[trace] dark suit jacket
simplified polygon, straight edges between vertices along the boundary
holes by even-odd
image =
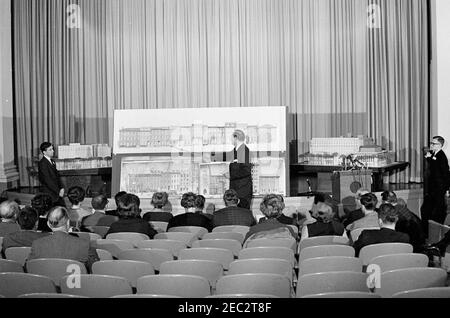
[[[421,248],[425,243],[425,235],[422,228],[420,218],[408,209],[406,206],[398,204],[395,208],[399,218],[396,224],[396,231],[401,232],[408,234],[410,238],[410,242],[413,246],[415,252],[420,252]]]
[[[167,229],[178,226],[198,226],[206,228],[209,232],[211,232],[213,227],[212,221],[207,217],[202,214],[194,213],[184,213],[175,216],[169,221]]]
[[[141,218],[130,218],[128,219],[120,219],[116,222],[111,225],[106,235],[113,233],[127,232],[131,232],[140,233],[148,235],[151,240],[157,233],[157,231],[153,229],[151,225],[146,221]]]
[[[434,156],[426,159],[428,163],[429,167],[429,184],[428,193],[432,194],[433,192],[438,191],[442,192],[448,189],[450,185],[450,180],[449,167],[448,160],[443,150],[441,150]],[[437,158],[434,161],[433,157]]]
[[[356,257],[358,257],[361,249],[365,246],[373,244],[386,243],[398,242],[399,243],[410,243],[410,239],[408,235],[404,233],[399,232],[386,228],[382,228],[378,230],[363,230],[358,239],[353,246],[355,250]]]
[[[345,230],[344,226],[340,223],[335,221],[331,221],[330,223],[326,223],[318,221],[316,223],[310,224],[307,225],[308,233],[308,237],[325,236],[331,235],[342,236]]]
[[[53,201],[57,201],[59,198],[59,194],[60,190],[64,187],[60,179],[60,177],[55,165],[52,165],[45,157],[41,157],[43,158],[39,161],[38,168],[38,172],[39,180],[41,184],[42,188],[42,192],[50,194],[52,197]]]
[[[143,219],[148,222],[150,221],[169,222],[173,217],[172,213],[168,212],[155,212],[149,211],[151,212],[148,212],[143,215]]]
[[[224,153],[223,161],[226,162],[232,162],[236,159],[238,163],[250,164],[250,152],[248,147],[244,144],[242,144],[238,149],[234,148],[233,149],[232,151]]]
[[[82,226],[82,227],[95,226],[111,226],[111,224],[118,221],[119,219],[118,217],[110,215],[105,215],[105,213],[95,211],[93,214],[83,217],[81,222]]]
[[[230,206],[231,207],[226,207],[217,211],[213,215],[213,221],[214,227],[226,225],[237,225],[252,226],[256,224],[256,221],[251,211],[250,210],[238,207]]]
[[[343,222],[343,225],[346,227],[350,224],[357,220],[362,218],[365,216],[364,212],[360,209],[356,209],[358,210],[351,211],[347,217]]]
[[[34,231],[22,230],[21,230],[16,232],[8,234],[5,238],[4,236],[3,245],[3,251],[10,247],[31,247],[34,240],[50,235],[50,233],[43,233]]]
[[[98,261],[99,259],[95,249],[90,246],[90,241],[79,238],[66,233],[57,231],[51,235],[35,240],[32,244],[31,251],[28,259],[47,258],[58,258],[76,260],[84,263],[89,270],[94,262]]]

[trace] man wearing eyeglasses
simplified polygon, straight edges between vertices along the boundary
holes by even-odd
[[[430,149],[425,156],[429,167],[428,172],[428,182],[427,193],[425,193],[424,203],[421,208],[422,225],[425,232],[428,234],[428,220],[433,220],[439,223],[443,224],[446,217],[446,196],[448,192],[450,184],[450,176],[448,160],[442,148],[443,148],[445,141],[443,137],[439,136],[434,136],[430,144]]]

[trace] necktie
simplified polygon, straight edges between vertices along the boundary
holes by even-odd
[[[234,153],[234,160],[237,160],[237,151],[235,147],[233,151]]]

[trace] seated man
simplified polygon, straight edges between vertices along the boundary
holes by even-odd
[[[264,197],[260,205],[260,211],[266,216],[266,220],[258,224],[251,227],[247,233],[244,242],[244,248],[249,240],[260,238],[291,238],[298,239],[297,235],[292,228],[285,224],[280,223],[277,219],[284,209],[285,207],[284,200],[281,195],[273,194],[269,194]]]
[[[357,219],[347,226],[345,230],[350,231],[360,228],[370,228],[374,227],[379,228],[378,215],[376,211],[376,207],[378,200],[376,196],[372,193],[367,193],[362,196],[360,200],[361,204],[361,208],[363,213],[363,217]]]
[[[19,205],[15,202],[6,200],[0,204],[0,219],[1,217],[0,226],[0,237],[4,237],[11,233],[15,232],[20,230],[20,226],[17,224],[16,219],[20,211]]]
[[[185,213],[181,214],[175,216],[169,221],[167,229],[178,226],[197,226],[205,228],[211,233],[213,226],[211,220],[207,217],[200,213],[196,213],[196,205],[197,195],[191,192],[184,194],[183,195],[181,201],[181,206],[185,209]]]
[[[251,211],[250,210],[238,207],[239,201],[238,195],[235,190],[230,189],[224,192],[223,199],[226,207],[217,211],[215,211],[213,217],[214,227],[228,225],[238,225],[251,226],[256,224],[256,221]]]
[[[120,199],[123,195],[127,194],[127,192],[123,191],[119,191],[114,197],[116,208],[116,210],[106,210],[105,214],[108,215],[117,216],[118,218],[117,206],[118,208],[118,203]]]
[[[94,210],[94,213],[90,215],[84,217],[81,222],[81,228],[84,229],[89,226],[107,226],[109,227],[112,223],[117,222],[119,218],[115,216],[105,214],[105,209],[108,203],[108,200],[105,195],[98,195],[92,199],[91,203]]]
[[[309,237],[334,235],[337,236],[346,236],[345,229],[341,223],[334,220],[334,214],[331,206],[323,202],[319,202],[315,211],[313,212],[312,217],[316,219],[317,221],[311,224],[307,224],[307,225],[303,227],[301,239]]]
[[[119,220],[111,224],[110,228],[107,234],[123,232],[131,232],[140,233],[148,235],[151,240],[157,232],[147,221],[143,220],[140,216],[140,199],[136,195],[128,193],[120,197],[117,208],[119,216]]]
[[[56,258],[76,260],[85,264],[89,272],[93,263],[99,260],[98,256],[94,247],[91,246],[89,240],[82,239],[68,233],[70,220],[68,214],[67,209],[63,207],[55,207],[50,212],[48,216],[48,224],[54,234],[35,240],[32,244],[31,251],[28,259],[49,258]]]
[[[393,205],[398,215],[398,220],[396,224],[396,231],[402,232],[408,234],[410,238],[411,243],[414,248],[414,252],[421,252],[422,249],[425,243],[425,235],[423,231],[420,218],[415,214],[407,208],[406,204],[400,204],[398,199],[396,195],[393,191],[385,191],[381,194],[383,203],[387,203]]]
[[[37,212],[34,208],[30,207],[24,207],[19,213],[18,220],[21,230],[11,233],[4,237],[3,244],[3,251],[10,247],[31,247],[34,240],[41,238],[45,236],[50,235],[50,233],[44,233],[36,231],[38,224],[39,217]]]
[[[355,252],[357,258],[361,249],[365,246],[373,244],[386,243],[396,242],[401,243],[410,243],[410,239],[408,234],[402,233],[395,230],[396,223],[398,220],[398,215],[395,209],[392,205],[388,204],[382,204],[380,207],[378,212],[380,229],[366,230],[362,231],[357,241],[353,245]]]

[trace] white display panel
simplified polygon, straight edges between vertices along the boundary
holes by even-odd
[[[229,108],[168,109],[148,110],[116,110],[114,120],[114,155],[113,180],[116,180],[117,186],[113,191],[126,191],[137,195],[142,198],[149,198],[157,191],[164,191],[172,195],[179,195],[191,191],[209,197],[221,197],[230,184],[227,176],[229,162],[223,162],[223,154],[233,150],[232,134],[235,129],[243,130],[247,138],[247,145],[250,151],[250,160],[253,165],[252,173],[254,197],[270,193],[287,194],[286,160],[287,156],[286,137],[286,121],[287,111],[286,107],[261,107],[239,108]]]
[[[219,108],[160,109],[148,110],[115,110],[114,117],[114,143],[113,150],[114,154],[118,154],[192,152],[218,152],[229,151],[233,148],[231,136],[235,129],[240,129],[244,131],[248,138],[247,144],[251,151],[286,151],[286,107],[225,107]]]

